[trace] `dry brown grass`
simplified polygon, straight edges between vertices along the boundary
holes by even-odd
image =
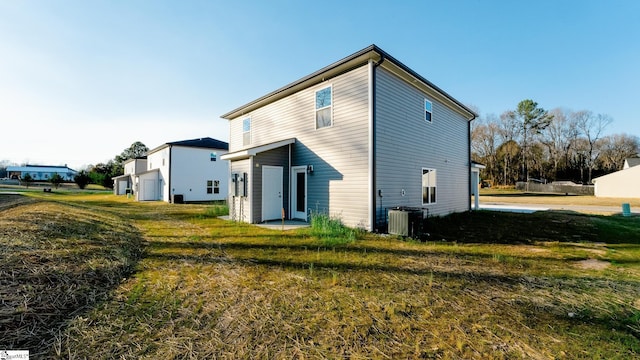
[[[2,260],[0,264],[0,297],[2,301],[0,309],[0,349],[29,349],[33,357],[49,352],[56,336],[63,332],[69,320],[85,313],[99,302],[105,300],[124,275],[131,271],[139,251],[140,235],[116,217],[81,210],[58,203],[40,202],[21,197],[0,195],[0,252]]]
[[[537,226],[547,227],[545,235],[518,244],[490,242],[488,235],[475,235],[475,243],[463,242],[474,229],[460,226],[472,219],[446,220],[460,229],[458,241],[409,242],[370,234],[354,242],[337,246],[327,246],[307,230],[279,232],[207,217],[207,206],[133,202],[111,196],[61,197],[75,210],[108,216],[118,214],[134,224],[146,241],[145,253],[137,264],[135,274],[113,289],[111,296],[88,311],[71,315],[67,327],[60,330],[48,354],[53,357],[146,359],[327,358],[377,359],[398,358],[453,359],[580,359],[585,358],[628,359],[640,355],[640,326],[639,235],[633,235],[639,220],[563,216],[558,223],[553,214],[538,215]],[[526,214],[503,218],[521,234],[527,234]],[[590,258],[611,264],[606,270],[584,269],[576,265]],[[613,235],[598,235],[601,229],[628,234],[625,241],[609,243]],[[566,233],[582,224],[592,224],[588,232],[580,232],[580,241]],[[497,214],[494,223],[502,221],[502,214]],[[602,239],[604,244],[588,241]]]

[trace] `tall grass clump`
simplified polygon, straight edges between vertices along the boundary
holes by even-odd
[[[363,230],[350,228],[344,225],[340,219],[336,217],[332,217],[326,214],[319,213],[311,214],[311,235],[320,238],[324,245],[329,246],[341,245],[350,243],[358,239],[362,234]]]
[[[229,215],[229,208],[227,204],[217,204],[215,205],[209,206],[205,209],[204,213],[199,216],[199,218],[217,218],[217,217]]]

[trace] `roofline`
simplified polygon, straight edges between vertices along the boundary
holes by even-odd
[[[304,89],[358,67],[365,65],[370,59],[380,63],[387,61],[391,62],[400,69],[436,92],[440,94],[447,100],[456,105],[462,112],[467,114],[469,122],[478,116],[475,112],[464,105],[447,93],[387,53],[374,44],[365,48],[315,72],[261,97],[222,115],[221,118],[229,120],[248,113],[258,108],[283,98],[300,90]]]

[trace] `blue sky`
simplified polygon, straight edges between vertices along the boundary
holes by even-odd
[[[591,1],[587,0],[541,1],[255,1],[89,1],[1,0],[0,13],[0,159],[21,163],[67,164],[75,168],[107,161],[137,140],[152,148],[171,141],[209,136],[228,141],[228,125],[218,116],[374,43],[464,103],[477,107],[481,115],[496,114],[515,108],[518,102],[529,97],[546,109],[558,107],[607,114],[614,119],[606,133],[625,133],[640,136],[640,122],[634,109],[640,102],[640,0]]]

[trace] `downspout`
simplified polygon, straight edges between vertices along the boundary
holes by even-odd
[[[469,163],[468,175],[467,177],[469,182],[468,189],[468,211],[472,210],[471,202],[472,188],[472,177],[473,179],[472,172],[471,149],[471,122],[474,119],[467,121],[468,151],[468,165]]]
[[[376,88],[376,68],[385,60],[384,55],[381,54],[381,58],[377,63],[370,59],[368,64],[369,76],[369,110],[369,145],[369,173],[370,177],[369,186],[369,200],[370,224],[369,231],[375,231],[377,226],[378,211],[376,205],[377,192],[376,189],[376,169],[375,146],[376,140],[375,133],[375,118],[376,114],[375,110]]]
[[[288,179],[288,188],[289,186],[288,193],[288,199],[287,203],[289,212],[288,210],[289,219],[293,219],[293,211],[292,194],[292,177],[293,179],[292,172],[292,164],[291,162],[292,158],[291,151],[292,147],[290,143],[288,146]],[[305,185],[306,187],[306,182]]]
[[[171,181],[172,175],[171,177],[172,159],[171,161],[172,155],[172,147],[173,146],[169,145],[169,156],[168,163],[169,161],[168,172],[168,178],[167,182],[169,197],[168,201],[169,203],[173,203],[173,192],[171,186]]]

